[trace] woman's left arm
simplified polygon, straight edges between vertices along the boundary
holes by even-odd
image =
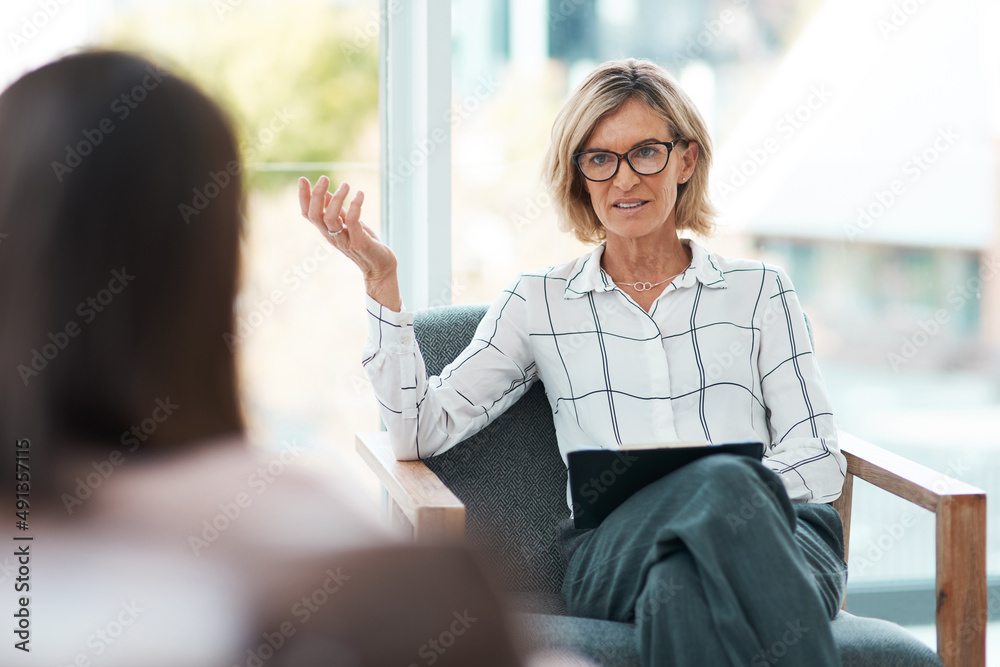
[[[770,442],[765,449],[763,463],[781,476],[791,499],[796,502],[831,502],[840,496],[846,469],[846,461],[839,449],[830,401],[820,373],[802,309],[790,280],[782,268],[768,267],[768,283],[761,295],[763,309],[760,324],[761,335],[758,361],[763,399],[767,410]]]

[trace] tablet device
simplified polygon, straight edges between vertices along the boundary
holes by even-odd
[[[727,454],[750,457],[761,461],[765,445],[759,442],[687,445],[677,446],[666,445],[653,447],[587,450],[579,450],[568,453],[569,477],[575,527],[579,529],[595,528],[617,507],[640,489],[696,460],[708,455]]]

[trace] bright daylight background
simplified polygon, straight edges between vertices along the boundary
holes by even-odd
[[[715,199],[724,216],[710,246],[722,252],[771,260],[786,266],[814,323],[817,348],[841,427],[891,450],[984,489],[995,498],[1000,494],[1000,314],[997,163],[1000,134],[1000,57],[993,30],[1000,19],[998,3],[985,0],[675,0],[453,0],[453,277],[450,299],[458,303],[488,303],[518,271],[560,263],[587,251],[559,229],[538,174],[554,114],[573,86],[594,64],[617,56],[651,57],[678,77],[706,115],[716,143]],[[354,454],[353,432],[379,428],[374,396],[360,369],[364,324],[361,280],[347,260],[316,253],[324,241],[298,214],[294,179],[324,173],[366,190],[365,221],[376,227],[379,219],[378,33],[385,23],[376,0],[266,2],[262,0],[15,0],[0,8],[0,85],[63,53],[90,44],[132,48],[161,57],[176,71],[195,79],[226,105],[238,122],[251,172],[239,349],[246,405],[255,441],[270,447],[290,439],[328,454],[333,464],[359,480],[376,503],[376,484]],[[857,483],[849,602],[853,611],[896,619],[933,645],[933,515]],[[991,508],[989,542],[990,618],[1000,613],[1000,529]],[[1000,664],[1000,635],[990,633],[991,664]]]

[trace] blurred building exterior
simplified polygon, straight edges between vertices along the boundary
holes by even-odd
[[[470,89],[483,72],[541,69],[553,61],[562,64],[562,96],[596,63],[623,56],[648,58],[668,68],[696,100],[709,123],[715,141],[714,198],[721,212],[720,236],[739,240],[749,252],[787,266],[811,314],[826,356],[901,369],[994,369],[1000,330],[1000,293],[993,278],[1000,274],[997,205],[998,107],[997,52],[976,13],[983,3],[971,0],[945,4],[892,3],[857,0],[747,2],[743,0],[658,2],[654,0],[454,0],[455,91]]]

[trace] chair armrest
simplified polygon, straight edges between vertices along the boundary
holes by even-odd
[[[886,491],[936,513],[936,621],[938,653],[946,667],[985,666],[987,605],[986,568],[986,494],[981,489],[933,470],[842,431],[838,434],[840,447],[847,460],[847,475],[842,496],[834,503],[845,522],[845,559],[848,546],[853,480],[856,476]]]
[[[422,461],[398,461],[393,453],[388,432],[365,432],[356,434],[356,449],[361,457],[376,475],[389,497],[389,518],[391,523],[412,526],[415,541],[440,543],[444,542],[459,543],[464,541],[465,529],[465,506]]]

